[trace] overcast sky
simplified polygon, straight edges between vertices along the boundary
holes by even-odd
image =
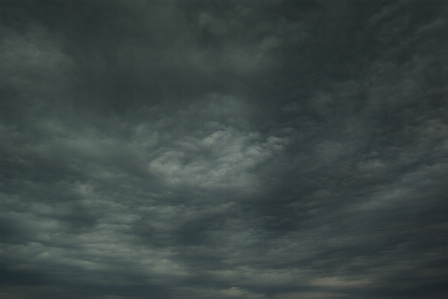
[[[206,299],[447,298],[448,275],[448,1],[49,1],[0,1],[0,299]]]

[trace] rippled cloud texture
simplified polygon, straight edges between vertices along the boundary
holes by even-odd
[[[448,38],[448,1],[70,1],[0,1],[0,242],[0,297],[10,299],[88,299],[263,298],[267,299],[382,298],[446,298],[448,282]]]

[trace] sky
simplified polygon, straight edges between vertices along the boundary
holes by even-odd
[[[448,1],[274,1],[72,1],[1,1],[0,11],[0,299],[301,299],[446,298],[448,279]]]

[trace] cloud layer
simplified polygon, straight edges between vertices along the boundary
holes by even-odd
[[[1,2],[0,77],[0,297],[32,299],[204,298],[444,298],[447,288],[447,215],[448,141],[447,38],[448,7],[445,1],[141,1],[83,2],[73,1]]]

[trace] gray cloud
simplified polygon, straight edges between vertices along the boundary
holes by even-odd
[[[444,1],[262,1],[159,1],[123,1],[79,3],[75,1],[1,2],[0,95],[0,297],[13,298],[244,298],[443,298],[446,292],[447,248],[446,186],[448,138],[446,90],[447,41],[445,37],[448,7]]]

